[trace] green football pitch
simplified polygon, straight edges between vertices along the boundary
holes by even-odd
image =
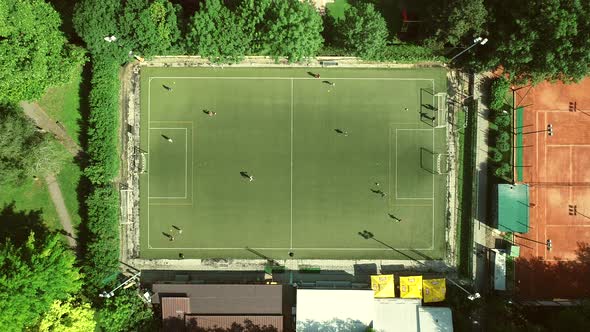
[[[446,159],[446,129],[434,126],[432,118],[437,116],[435,92],[446,92],[446,72],[439,68],[396,70],[391,69],[293,68],[143,68],[141,72],[141,141],[142,169],[140,173],[140,258],[258,258],[287,259],[291,251],[295,259],[439,259],[445,255],[446,176],[436,171]],[[371,232],[374,237],[366,239],[358,233]]]

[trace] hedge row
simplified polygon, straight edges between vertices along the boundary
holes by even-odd
[[[118,169],[117,137],[119,104],[118,105],[119,85],[118,74],[119,64],[116,60],[106,57],[93,57],[93,74],[91,82],[92,86],[89,98],[90,111],[88,125],[88,144],[87,148],[88,164],[85,169],[84,174],[90,182],[90,192],[85,202],[87,210],[87,220],[85,225],[87,233],[86,244],[83,258],[84,260],[82,269],[85,275],[87,291],[95,297],[104,287],[105,280],[119,270],[119,234],[118,230],[119,216],[118,193],[112,182],[117,175]]]

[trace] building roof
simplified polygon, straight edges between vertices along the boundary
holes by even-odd
[[[185,284],[154,284],[152,289],[155,294],[152,297],[152,303],[157,304],[161,303],[162,299],[166,297],[185,297],[189,298],[190,310],[192,314],[230,314],[247,315],[251,314],[266,315],[282,315],[282,285],[207,285]]]
[[[351,332],[365,332],[368,326],[372,326],[377,332],[449,332],[453,331],[451,310],[447,308],[421,307],[421,299],[402,299],[396,298],[384,299],[374,298],[372,290],[332,290],[298,289],[297,294],[297,332],[313,332],[329,330],[337,330]]]
[[[164,325],[164,330],[169,332],[176,331],[184,331],[185,319],[185,314],[190,313],[190,305],[189,298],[183,297],[167,297],[162,299],[161,303],[162,307],[162,317]]]
[[[196,331],[220,329],[227,329],[231,330],[242,331],[241,327],[245,327],[250,325],[254,326],[263,331],[267,329],[279,332],[283,332],[283,317],[279,315],[275,316],[259,316],[227,315],[220,316],[218,315],[197,315],[193,316],[187,316],[186,319],[187,331]]]

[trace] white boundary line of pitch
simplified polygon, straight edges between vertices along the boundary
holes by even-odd
[[[339,250],[343,251],[352,250],[369,251],[388,250],[380,248],[293,248],[293,193],[292,189],[293,183],[293,110],[294,106],[293,101],[293,84],[294,80],[318,80],[315,78],[274,77],[188,77],[154,76],[149,78],[148,85],[148,155],[150,150],[149,137],[149,130],[151,107],[151,83],[152,79],[218,79],[241,80],[258,80],[262,79],[277,80],[291,80],[291,115],[291,168],[290,175],[291,179],[290,184],[291,188],[290,229],[290,248],[254,248],[252,249],[271,250]],[[323,78],[330,80],[361,80],[404,81],[431,81],[434,92],[435,84],[434,79],[418,78],[338,78]],[[149,201],[147,214],[148,226],[148,249],[178,250],[238,250],[243,248],[162,248],[152,247],[149,242],[150,216]],[[433,197],[432,238],[432,244],[430,248],[395,248],[401,250],[433,250],[434,246],[434,197]],[[148,173],[148,183],[147,185],[148,199],[150,190],[149,183],[149,170]],[[433,130],[433,148],[434,146],[434,128],[432,129],[419,129],[422,130]],[[397,148],[396,150],[396,177],[397,175]],[[433,178],[433,196],[434,196],[434,176]],[[433,96],[433,105],[434,103],[434,94]],[[390,162],[391,165],[391,158],[389,158]]]

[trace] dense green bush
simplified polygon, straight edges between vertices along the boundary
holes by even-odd
[[[505,108],[506,102],[505,98],[508,91],[510,87],[510,82],[504,76],[500,76],[493,81],[491,87],[490,105],[490,109],[497,111],[501,111]]]
[[[88,236],[84,253],[84,258],[82,270],[84,272],[86,285],[85,291],[92,296],[96,296],[105,285],[103,281],[118,271],[119,265],[119,237],[118,224],[119,219],[118,194],[116,188],[112,185],[95,187],[86,199],[87,213],[87,220],[85,224]]]
[[[511,117],[507,114],[502,113],[502,114],[495,117],[494,122],[498,127],[503,128],[510,126],[511,122]]]
[[[498,143],[505,142],[509,142],[510,140],[510,134],[507,132],[503,131],[498,135],[497,140]]]
[[[377,59],[384,61],[392,61],[405,63],[424,62],[430,62],[439,61],[444,62],[446,59],[442,56],[435,54],[433,50],[429,48],[417,45],[407,44],[395,44],[385,48],[382,55]]]
[[[511,147],[510,142],[506,141],[499,141],[497,144],[497,149],[502,152],[506,152],[510,151]]]
[[[118,74],[119,64],[111,58],[97,56],[93,58],[93,76],[91,81],[92,87],[90,94],[90,106],[91,110],[89,118],[88,141],[87,151],[89,158],[89,164],[84,173],[93,184],[103,185],[112,181],[118,171],[117,138],[119,103],[118,97],[119,93],[119,85]]]
[[[497,150],[496,149],[492,149],[490,152],[490,159],[494,162],[500,162],[503,158],[503,154]]]
[[[511,166],[509,164],[505,163],[502,164],[502,165],[495,170],[495,175],[499,177],[504,177],[509,174],[511,170]]]

